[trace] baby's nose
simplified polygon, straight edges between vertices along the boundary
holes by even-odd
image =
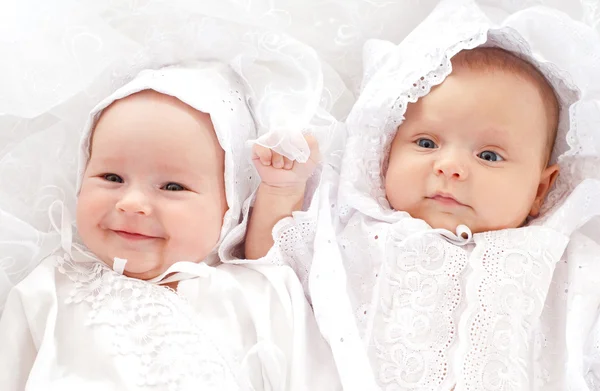
[[[434,170],[436,175],[442,175],[450,179],[461,180],[465,180],[468,176],[468,170],[465,163],[463,158],[462,158],[456,154],[449,154],[435,161]]]
[[[151,214],[152,210],[151,205],[147,196],[141,191],[132,189],[126,192],[121,199],[117,202],[116,207],[119,211],[126,213],[130,213],[143,215],[147,215]]]

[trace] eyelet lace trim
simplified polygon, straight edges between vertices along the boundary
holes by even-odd
[[[455,347],[457,310],[464,299],[463,289],[460,278],[467,264],[467,254],[459,247],[451,244],[435,235],[426,234],[398,242],[394,241],[388,247],[390,255],[382,266],[373,308],[375,315],[373,320],[371,357],[378,381],[383,389],[413,390],[420,389],[436,389],[446,382],[452,366],[451,355]]]
[[[459,247],[438,236],[425,232],[419,237],[411,235],[406,239],[392,240],[388,247],[390,255],[382,267],[372,307],[375,311],[369,349],[377,380],[383,389],[410,390],[450,389],[456,384],[462,390],[526,390],[532,370],[530,359],[533,327],[541,315],[555,267],[567,244],[567,238],[551,230],[536,227],[475,235],[476,246]]]
[[[541,316],[556,266],[568,242],[568,238],[553,231],[542,228],[534,227],[516,230],[505,230],[478,235],[476,248],[471,255],[469,264],[472,271],[466,282],[467,309],[460,319],[459,335],[461,346],[459,353],[462,368],[459,382],[464,390],[524,390],[528,388],[534,370],[530,356],[532,352],[532,332]]]

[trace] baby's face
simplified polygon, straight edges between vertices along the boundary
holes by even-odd
[[[556,166],[546,168],[548,123],[542,99],[534,84],[506,72],[496,71],[475,71],[460,67],[429,94],[408,108],[405,121],[399,128],[392,144],[385,184],[387,198],[394,209],[408,212],[412,217],[422,219],[435,228],[443,228],[454,231],[459,224],[465,224],[474,232],[520,227],[528,215],[537,215],[544,198],[558,171]]]
[[[77,207],[77,227],[85,245],[102,260],[112,267],[114,257],[128,259],[124,273],[133,278],[148,279],[158,276],[174,263],[180,261],[202,262],[218,242],[224,214],[227,209],[224,181],[224,153],[217,140],[209,115],[197,111],[174,98],[151,91],[144,91],[115,102],[102,115],[94,131],[90,157],[83,179]]]

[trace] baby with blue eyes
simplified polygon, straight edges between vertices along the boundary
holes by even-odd
[[[528,217],[537,217],[545,197],[559,173],[557,164],[548,165],[557,131],[559,107],[553,89],[540,72],[527,62],[500,48],[478,48],[458,53],[452,60],[452,73],[427,95],[407,107],[405,118],[392,141],[388,164],[384,174],[387,199],[393,209],[408,212],[412,217],[426,221],[430,226],[455,231],[458,225],[466,225],[473,233],[520,227]]]

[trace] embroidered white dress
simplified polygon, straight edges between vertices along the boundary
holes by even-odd
[[[162,286],[120,275],[98,262],[75,262],[66,253],[47,258],[10,293],[0,325],[0,384],[3,390],[305,390],[340,390],[330,348],[320,335],[298,279],[289,267],[271,265],[253,266],[190,264],[199,277],[181,281],[176,292]]]
[[[598,390],[598,349],[597,322],[600,305],[600,258],[600,218],[600,136],[596,134],[600,120],[600,101],[596,86],[600,78],[600,44],[594,31],[553,10],[542,8],[527,9],[511,16],[500,25],[490,22],[473,1],[442,1],[436,10],[398,46],[386,41],[371,41],[366,45],[363,89],[347,120],[348,136],[339,174],[333,166],[326,168],[310,209],[280,223],[275,227],[276,244],[272,251],[307,280],[315,315],[322,333],[330,342],[345,390],[471,390]],[[452,71],[450,60],[455,53],[482,45],[502,47],[528,60],[544,73],[557,91],[562,108],[558,135],[552,159],[561,166],[560,178],[550,193],[541,217],[521,228],[476,234],[467,241],[447,231],[434,230],[423,221],[411,218],[407,213],[392,210],[386,200],[381,175],[395,130],[402,124],[405,107],[426,94]]]

